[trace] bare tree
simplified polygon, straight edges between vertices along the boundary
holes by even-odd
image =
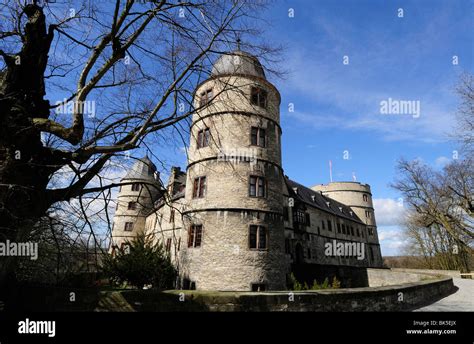
[[[47,4],[42,8],[37,1],[18,1],[1,1],[0,54],[3,60],[0,73],[0,224],[1,240],[26,241],[42,216],[53,204],[84,196],[103,193],[120,184],[108,181],[101,174],[111,161],[121,153],[148,145],[151,140],[161,139],[164,145],[168,144],[165,135],[173,138],[182,134],[180,123],[201,106],[193,104],[193,93],[196,86],[209,76],[210,66],[215,56],[226,52],[238,36],[255,34],[255,19],[262,6],[238,1],[150,1],[118,0],[109,2],[69,1],[59,4]],[[14,269],[15,259],[2,259],[0,263],[0,281],[4,282]],[[261,44],[249,47],[258,57],[270,53],[272,49]]]
[[[464,273],[469,271],[469,258],[472,253],[471,244],[474,238],[473,216],[471,199],[474,189],[474,166],[471,161],[456,161],[447,166],[443,171],[438,173],[419,161],[409,162],[401,159],[398,166],[399,174],[401,178],[393,184],[394,188],[401,192],[412,213],[407,222],[407,232],[412,241],[413,247],[418,248],[418,252],[427,257],[437,256],[451,261],[442,266],[452,268],[453,264]]]
[[[472,157],[474,152],[474,75],[467,73],[461,75],[459,84],[456,90],[461,100],[461,102],[457,114],[458,125],[454,135],[457,140],[461,142],[466,154]]]

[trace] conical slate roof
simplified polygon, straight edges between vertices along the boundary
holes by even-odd
[[[127,179],[133,179],[150,180],[157,181],[157,171],[156,167],[150,159],[146,156],[137,160],[129,171],[122,180]]]
[[[225,54],[219,57],[213,66],[211,73],[212,76],[225,75],[237,74],[242,75],[248,75],[253,76],[260,77],[265,79],[265,75],[264,70],[261,64],[258,59],[254,56],[246,52],[239,50],[237,50],[230,53]]]

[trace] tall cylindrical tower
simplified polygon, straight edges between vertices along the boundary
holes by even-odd
[[[144,231],[146,217],[153,208],[153,204],[157,199],[160,193],[159,175],[156,169],[156,167],[148,157],[145,157],[136,161],[131,169],[121,181],[121,183],[131,183],[126,185],[121,185],[117,199],[116,211],[114,216],[112,234],[111,246],[112,252],[114,248],[120,247],[123,243],[132,239],[138,234]]]
[[[357,182],[332,182],[326,185],[317,185],[312,187],[313,190],[320,191],[325,195],[350,207],[354,212],[367,226],[367,234],[366,239],[368,246],[368,252],[367,252],[371,266],[378,266],[382,264],[382,260],[381,255],[378,236],[375,216],[370,185]]]
[[[187,250],[181,252],[183,278],[190,280],[197,289],[244,290],[276,290],[285,288],[284,231],[282,217],[282,198],[283,178],[280,147],[281,131],[279,115],[280,96],[278,90],[267,81],[261,64],[256,57],[239,50],[220,57],[214,65],[211,77],[199,85],[195,93],[195,106],[197,110],[193,117],[187,174],[186,199],[190,209],[185,214],[184,220],[187,231]]]

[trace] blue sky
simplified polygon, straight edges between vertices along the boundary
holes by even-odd
[[[410,1],[341,0],[337,1],[277,1],[272,3],[266,16],[271,26],[265,31],[265,37],[284,46],[281,66],[288,71],[285,77],[272,79],[282,94],[281,118],[283,132],[282,149],[285,174],[307,186],[329,182],[328,161],[333,160],[333,180],[351,180],[354,172],[358,181],[371,184],[375,204],[383,255],[400,254],[404,239],[397,224],[404,211],[398,202],[399,194],[388,186],[395,178],[396,161],[402,157],[409,159],[421,158],[428,164],[439,168],[450,159],[457,145],[449,139],[458,100],[454,91],[459,75],[464,71],[473,72],[474,22],[473,1],[454,1],[424,0]],[[408,115],[380,115],[380,102],[389,98],[420,101],[419,118]],[[294,103],[295,112],[288,112],[288,103]],[[294,18],[289,18],[287,11],[294,8]],[[403,8],[403,18],[398,17],[398,8]],[[349,160],[343,159],[344,150],[349,152]],[[343,64],[344,55],[349,56],[349,64]],[[453,56],[458,56],[458,65],[453,65]]]
[[[452,130],[458,100],[454,90],[460,74],[465,71],[473,73],[474,37],[474,0],[316,0],[273,0],[268,2],[268,11],[264,13],[266,21],[265,30],[259,37],[262,41],[283,46],[281,62],[272,68],[282,69],[286,72],[283,78],[269,75],[269,79],[280,91],[282,98],[281,112],[283,168],[289,177],[307,186],[329,182],[328,160],[333,161],[333,179],[337,181],[352,180],[355,173],[357,180],[371,185],[383,255],[402,254],[401,248],[405,240],[398,224],[403,215],[404,209],[399,202],[400,195],[388,185],[396,179],[395,168],[398,158],[421,159],[428,164],[439,168],[451,159],[456,146],[447,136]],[[170,145],[153,147],[153,152],[163,160],[167,166],[159,166],[166,181],[166,171],[173,165],[185,167],[187,158],[183,152],[183,143],[178,140]],[[384,115],[380,113],[380,102],[388,99],[411,100],[420,102],[420,116],[416,118],[410,115]],[[453,55],[458,57],[458,65],[453,65]],[[289,17],[289,9],[294,9],[294,18]],[[349,64],[343,64],[344,55],[349,58]],[[403,18],[398,17],[399,8],[403,9]],[[288,106],[292,102],[295,112],[290,112]],[[350,159],[342,159],[346,150]],[[253,40],[244,35],[241,40]]]

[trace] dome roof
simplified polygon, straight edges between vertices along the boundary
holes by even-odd
[[[240,50],[236,50],[235,52],[227,53],[219,57],[213,66],[211,73],[212,76],[235,74],[248,75],[253,76],[260,77],[265,79],[265,75],[264,70],[261,64],[258,59],[254,56],[246,52]]]
[[[158,176],[156,167],[150,159],[146,156],[137,160],[129,171],[122,180],[127,179],[139,179],[151,181],[154,181],[158,180]]]

